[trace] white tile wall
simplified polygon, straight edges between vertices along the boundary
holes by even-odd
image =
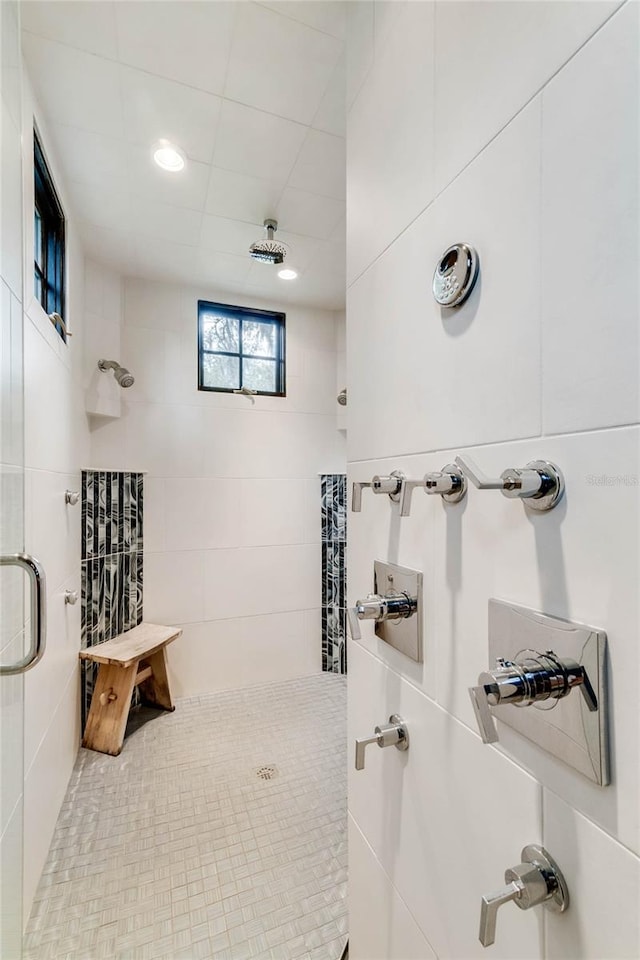
[[[640,162],[638,104],[630,92],[639,89],[638,60],[639,9],[637,2],[631,2],[605,25],[596,37],[543,91],[542,195],[542,253],[543,353],[545,389],[543,415],[545,432],[564,432],[638,421],[640,410],[638,386],[639,349],[638,308],[640,294],[638,275],[638,166]],[[595,225],[612,225],[611,232]],[[604,236],[610,236],[611,244],[602,243]]]
[[[586,4],[579,0],[557,3],[515,1],[507,4],[494,0],[480,4],[472,1],[451,3],[441,0],[436,5],[435,81],[436,87],[435,128],[437,188],[441,189],[509,122],[522,107],[563,65],[620,5],[620,0],[595,0]]]
[[[234,55],[230,63],[225,86],[225,96],[276,115],[303,123],[310,123],[315,115],[342,48],[341,42],[336,38],[291,19],[284,21],[282,17],[265,7],[255,4],[244,4],[239,7],[234,42]],[[255,83],[256,70],[260,75],[260,84]]]
[[[354,906],[350,914],[349,943],[354,955],[366,957],[370,960],[385,960],[389,957],[401,957],[405,960],[430,960],[437,956],[421,933],[418,926],[353,819],[349,817],[349,830],[350,898]],[[362,904],[375,905],[375,909],[362,910]]]
[[[348,244],[347,267],[348,277],[351,282],[429,202],[433,195],[434,140],[431,124],[414,122],[417,115],[432,116],[434,107],[434,78],[432,54],[435,4],[429,1],[404,5],[348,116]],[[357,3],[349,6],[364,9],[352,15],[365,18],[367,6],[379,6]],[[378,123],[381,115],[385,117],[384,129]]]
[[[540,101],[532,103],[398,239],[349,290],[348,351],[362,360],[350,365],[350,384],[359,402],[350,410],[353,459],[430,450],[538,434],[540,429],[540,273],[539,266],[540,142]],[[432,271],[446,247],[460,239],[478,247],[482,274],[472,297],[456,312],[438,307],[431,292]],[[410,404],[415,416],[398,417],[398,407],[388,401],[391,395]],[[384,348],[365,359],[361,347],[366,340],[384,344]],[[393,335],[389,335],[389,318],[394,316]],[[517,259],[510,255],[516,245]],[[500,282],[490,281],[499,273]]]
[[[255,399],[197,391],[197,302],[199,298],[264,307],[276,306],[215,292],[127,279],[120,359],[137,378],[122,400],[122,418],[92,424],[92,466],[145,470],[145,618],[185,625],[185,639],[172,653],[172,669],[182,696],[259,682],[266,676],[295,677],[320,670],[320,552],[319,472],[344,471],[344,436],[337,431],[336,374],[336,318],[332,313],[287,307],[287,397]]]
[[[352,105],[348,120],[348,457],[350,478],[364,480],[399,468],[413,478],[441,468],[465,448],[490,475],[539,457],[560,463],[568,487],[556,511],[534,517],[496,492],[471,490],[462,505],[449,506],[416,490],[411,517],[401,519],[387,498],[364,493],[362,513],[349,515],[349,600],[372,590],[372,560],[383,557],[425,572],[425,663],[417,666],[376,638],[370,624],[363,624],[363,640],[350,646],[350,741],[398,710],[410,725],[409,753],[370,748],[364,772],[351,771],[351,944],[353,960],[432,955],[462,960],[483,953],[477,938],[480,896],[498,887],[526,843],[543,841],[566,873],[573,902],[565,916],[501,908],[494,954],[503,956],[619,958],[638,955],[637,903],[640,898],[640,824],[637,805],[640,748],[633,686],[638,675],[638,506],[640,439],[638,431],[637,258],[638,4],[435,3],[435,30],[428,24],[427,5],[355,4],[348,21]],[[499,745],[488,747],[480,741],[466,690],[487,665],[487,601],[492,596],[604,628],[608,635],[612,783],[601,789],[501,724]],[[480,253],[481,278],[470,300],[456,312],[438,309],[430,291],[438,254],[456,240],[474,244]],[[420,43],[436,77],[406,95],[400,86]],[[395,160],[384,186],[378,231],[366,201],[388,156]],[[430,188],[410,146],[424,138],[435,166]],[[385,912],[373,918],[367,891],[384,890]],[[411,132],[387,144],[385,132],[402,128]]]

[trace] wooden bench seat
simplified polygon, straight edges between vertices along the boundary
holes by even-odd
[[[183,634],[181,628],[152,624],[144,622],[113,639],[80,651],[80,659],[99,663],[99,670],[82,741],[84,747],[115,756],[121,752],[134,686],[140,686],[141,694],[146,701],[168,711],[174,710],[168,679],[165,646]]]

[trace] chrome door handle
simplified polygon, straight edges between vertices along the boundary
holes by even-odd
[[[528,508],[538,511],[548,511],[557,505],[564,493],[564,478],[560,469],[552,462],[540,460],[531,461],[523,468],[509,468],[503,471],[499,478],[492,478],[483,473],[473,460],[467,457],[456,456],[455,463],[466,477],[480,490],[491,489],[500,490],[505,497],[523,499]]]
[[[0,675],[13,675],[23,673],[32,668],[43,656],[46,644],[46,579],[43,567],[35,558],[28,554],[18,553],[0,557],[0,566],[18,566],[27,572],[30,580],[30,600],[31,642],[29,650],[23,659],[14,664],[0,666]]]

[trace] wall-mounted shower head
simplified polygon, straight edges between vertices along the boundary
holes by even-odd
[[[287,254],[287,247],[285,244],[275,240],[274,235],[278,225],[276,220],[266,219],[264,222],[265,234],[265,238],[257,241],[252,244],[249,249],[250,255],[253,259],[272,264],[282,264]]]
[[[98,367],[101,371],[105,372],[109,370],[113,370],[115,379],[122,388],[126,388],[130,387],[134,384],[135,380],[133,376],[127,369],[120,365],[117,361],[101,359],[98,362]]]

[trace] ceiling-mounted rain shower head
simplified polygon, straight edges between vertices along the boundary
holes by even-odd
[[[130,387],[134,384],[135,380],[132,374],[125,368],[120,365],[117,361],[101,359],[98,362],[98,367],[101,371],[105,372],[109,370],[113,370],[115,379],[122,388],[126,388]]]
[[[257,241],[252,244],[249,249],[250,255],[253,259],[277,265],[283,263],[287,253],[287,247],[285,244],[275,240],[274,235],[278,225],[276,220],[266,219],[264,222],[265,234],[265,238]]]

